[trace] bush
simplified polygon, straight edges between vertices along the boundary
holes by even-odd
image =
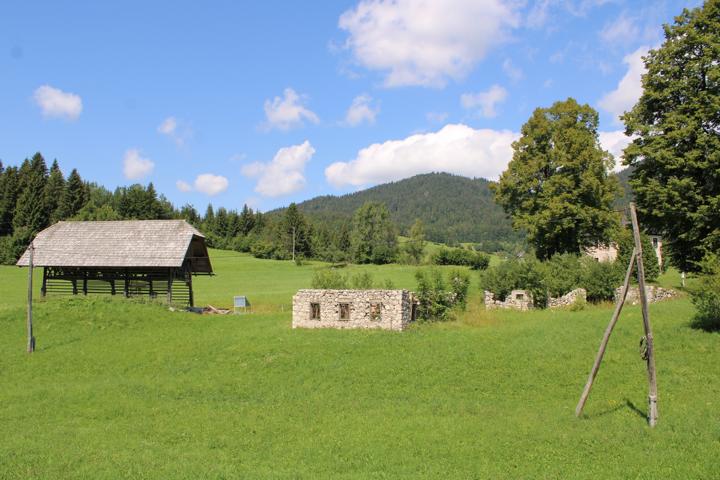
[[[334,269],[325,268],[325,269],[316,270],[311,281],[311,288],[316,289],[347,289],[347,277],[343,275]]]
[[[527,290],[532,294],[535,306],[544,307],[547,302],[547,291],[544,265],[536,259],[531,257],[524,258],[513,258],[485,271],[481,275],[481,288],[493,293],[498,300],[504,300],[513,289],[522,289]]]
[[[445,283],[439,270],[435,269],[431,269],[428,271],[418,270],[415,275],[417,282],[417,291],[416,293],[419,304],[417,313],[419,318],[423,320],[434,320],[441,321],[447,319],[452,305],[451,295],[446,289]]]
[[[703,329],[715,331],[720,329],[720,257],[716,254],[708,254],[700,263],[701,271],[696,284],[689,289],[691,299],[697,310],[695,317],[695,324]]]
[[[14,265],[29,245],[33,237],[30,230],[25,227],[23,227],[16,230],[13,235],[9,236],[0,237],[0,264]]]
[[[581,286],[587,290],[587,300],[592,302],[607,301],[613,301],[615,289],[622,284],[623,279],[624,269],[619,262],[610,263],[608,262],[599,262],[591,257],[583,257],[580,262],[582,266],[582,277]]]
[[[433,264],[438,265],[445,265],[468,266],[475,270],[483,270],[487,268],[489,264],[489,256],[485,253],[459,248],[443,248],[433,254],[431,259]]]
[[[653,282],[657,280],[660,270],[658,259],[649,237],[641,232],[641,245],[643,252],[642,256],[646,282]],[[634,247],[634,238],[631,230],[627,229],[622,229],[617,236],[617,241],[618,255],[616,263],[622,265],[621,269],[627,269],[632,251]],[[637,280],[637,267],[634,266],[632,278]]]
[[[544,274],[547,291],[549,296],[558,297],[563,295],[583,285],[583,272],[578,255],[568,254],[556,254],[544,264],[545,270]]]
[[[363,272],[355,275],[351,278],[351,284],[353,289],[364,290],[368,290],[373,288],[373,282],[372,275],[367,272]]]
[[[470,278],[467,272],[460,270],[452,270],[449,275],[449,284],[454,303],[460,306],[464,310],[466,306],[467,296],[470,282]]]

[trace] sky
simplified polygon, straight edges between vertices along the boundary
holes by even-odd
[[[628,141],[619,118],[641,95],[642,55],[663,43],[662,25],[698,1],[562,0],[416,0],[205,2],[175,0],[171,2],[10,1],[0,3],[0,160],[6,165],[18,165],[39,150],[48,162],[57,159],[66,175],[75,167],[85,179],[109,187],[150,182],[178,207],[189,202],[202,212],[208,203],[238,210],[245,204],[264,211],[320,195],[345,193],[435,170],[495,180],[512,157],[511,145],[534,109],[571,97],[600,111],[600,144],[618,157]]]

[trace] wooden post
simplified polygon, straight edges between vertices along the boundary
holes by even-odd
[[[292,246],[292,260],[295,261],[295,243],[296,231],[296,227],[293,227]]]
[[[43,267],[43,274],[41,292],[41,296],[45,298],[47,291],[47,278],[46,280],[47,274],[47,267]]]
[[[187,272],[188,277],[189,297],[189,305],[190,307],[194,307],[194,299],[192,281],[192,274],[189,272]]]
[[[167,301],[168,305],[172,305],[172,289],[173,277],[173,273],[172,269],[169,269],[168,275],[167,286]]]
[[[126,270],[124,273],[124,295],[126,298],[129,297],[129,278],[128,273]]]
[[[612,332],[618,320],[626,298],[633,269],[636,251],[633,250],[625,277],[623,287],[610,322],[607,327],[600,345],[595,361],[575,411],[576,416],[580,416],[588,397],[595,378],[597,374]]]
[[[654,346],[652,333],[649,316],[647,297],[645,287],[645,281],[644,270],[642,260],[642,250],[640,234],[635,207],[635,203],[630,203],[630,210],[636,254],[638,283],[647,351],[647,365],[649,388],[649,394],[648,399],[649,409],[648,418],[650,426],[654,427],[657,421],[658,414],[657,409],[657,392],[656,373],[654,357]]]
[[[83,275],[83,294],[86,296],[88,293],[88,283],[87,272],[84,272]]]
[[[29,247],[28,289],[27,296],[27,331],[28,337],[27,352],[30,353],[34,352],[35,348],[35,338],[33,334],[32,309],[32,299],[33,277],[33,264],[34,246],[32,242]]]

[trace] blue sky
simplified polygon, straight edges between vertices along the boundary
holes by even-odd
[[[616,116],[632,105],[640,93],[641,55],[662,41],[662,24],[698,2],[666,1],[558,0],[520,1],[480,0],[237,2],[3,2],[0,6],[0,161],[13,166],[40,150],[49,162],[57,158],[66,174],[76,167],[84,178],[109,187],[150,181],[176,205],[191,203],[202,211],[208,202],[237,209],[244,203],[265,210],[322,194],[339,194],[429,171],[443,170],[470,176],[497,177],[511,156],[510,144],[534,109],[571,96],[600,110],[601,145],[617,155],[627,141]]]

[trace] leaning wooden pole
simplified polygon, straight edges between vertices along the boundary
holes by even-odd
[[[593,366],[575,411],[576,416],[580,416],[591,390],[595,378],[599,370],[603,358],[612,332],[618,320],[624,304],[629,288],[630,279],[632,274],[635,258],[636,251],[633,250],[625,277],[620,296],[609,324],[606,329],[602,340]]]
[[[29,247],[28,278],[27,308],[27,336],[28,334],[27,352],[30,353],[34,352],[35,346],[35,339],[33,333],[32,310],[32,301],[33,279],[33,262],[34,246],[32,242]]]
[[[646,358],[648,375],[649,389],[648,403],[649,407],[648,418],[650,426],[654,427],[657,421],[658,414],[657,407],[657,385],[654,355],[654,345],[648,309],[648,304],[645,286],[645,281],[644,270],[642,260],[642,250],[640,234],[635,207],[635,203],[630,203],[630,210],[637,261],[637,270],[639,291],[647,351]]]

